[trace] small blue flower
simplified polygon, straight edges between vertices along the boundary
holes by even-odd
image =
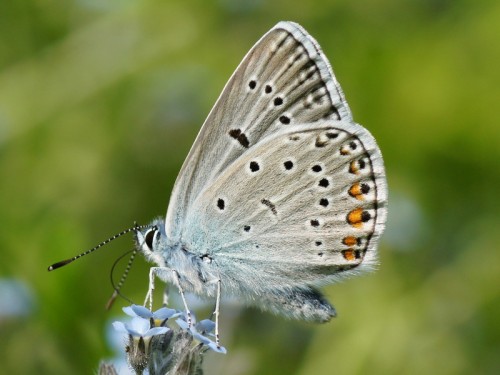
[[[219,353],[223,354],[227,354],[227,350],[222,346],[218,346],[215,342],[211,341],[207,346],[212,350]]]
[[[148,338],[157,335],[163,334],[169,331],[169,327],[155,327],[151,328],[149,320],[138,317],[133,317],[130,323],[125,323],[118,321],[112,323],[114,328],[118,331],[123,333],[128,334],[135,338],[143,337],[144,338]]]
[[[143,306],[132,304],[134,305],[128,306],[123,308],[123,311],[128,315],[134,317],[140,317],[146,319],[152,319],[155,321],[163,321],[170,318],[176,317],[181,315],[182,313],[174,309],[170,309],[165,307],[161,308],[154,312],[151,312],[150,310]]]
[[[214,321],[208,319],[204,319],[195,325],[195,326],[198,332],[199,331],[209,333],[213,332],[215,328],[215,322],[212,322]]]
[[[187,319],[183,316],[175,321],[180,328],[190,333],[194,339],[200,342],[205,345],[212,350],[216,352],[226,354],[227,352],[225,348],[216,344],[216,343],[204,335],[205,333],[211,336],[215,336],[211,333],[215,328],[215,323],[208,319],[203,320],[198,323],[197,324],[194,315],[191,318],[192,323],[190,327],[186,320]]]

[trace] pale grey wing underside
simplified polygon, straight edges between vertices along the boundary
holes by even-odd
[[[298,125],[264,139],[236,160],[193,202],[191,213],[186,219],[183,235],[183,245],[188,251],[211,256],[221,272],[221,279],[227,288],[234,291],[251,290],[255,293],[264,292],[265,285],[279,285],[283,287],[295,285],[320,285],[374,264],[376,244],[384,228],[386,217],[387,188],[382,157],[374,139],[366,129],[354,123],[325,120],[314,124]]]
[[[333,74],[329,64],[315,40],[300,25],[282,21],[261,38],[245,57],[227,84],[203,126],[180,172],[173,190],[165,222],[166,232],[172,242],[177,243],[182,239],[186,218],[193,214],[192,203],[206,187],[211,185],[236,159],[256,145],[260,140],[285,128],[298,124],[313,123],[320,120],[328,119],[352,121],[351,114],[341,89]]]

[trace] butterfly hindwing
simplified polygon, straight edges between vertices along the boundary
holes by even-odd
[[[299,25],[289,22],[281,22],[261,38],[245,57],[227,84],[203,126],[183,166],[175,184],[168,210],[165,226],[168,236],[174,243],[182,240],[186,218],[193,214],[192,202],[209,186],[239,157],[254,147],[264,138],[296,124],[314,123],[326,119],[351,121],[351,114],[340,87],[335,78],[328,62],[315,40]]]
[[[265,292],[269,286],[323,285],[341,276],[375,263],[374,248],[384,227],[386,212],[386,184],[381,154],[371,135],[362,127],[354,123],[325,120],[315,124],[297,125],[265,138],[228,166],[209,187],[205,189],[192,204],[192,214],[187,217],[183,234],[183,245],[190,252],[209,255],[221,271],[221,281],[235,291]],[[260,274],[258,281],[254,276]]]

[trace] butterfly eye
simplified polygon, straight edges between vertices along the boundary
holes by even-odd
[[[152,251],[153,245],[153,240],[155,235],[157,231],[157,228],[155,227],[148,231],[148,232],[145,237],[145,242],[149,249],[150,250]]]

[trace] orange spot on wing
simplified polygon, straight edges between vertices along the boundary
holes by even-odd
[[[346,147],[344,146],[340,148],[340,154],[346,156],[344,155],[349,155],[350,153],[349,149]]]
[[[361,216],[363,211],[362,208],[358,208],[353,210],[348,214],[347,219],[350,224],[361,222]]]
[[[359,170],[356,159],[350,163],[349,172],[353,174],[358,174],[359,172]]]
[[[364,199],[362,190],[361,189],[361,185],[358,183],[356,183],[352,185],[348,192],[351,196],[359,200],[363,200]]]
[[[349,246],[355,246],[357,243],[358,242],[356,237],[352,236],[347,236],[349,237],[345,237],[342,242],[343,242],[344,245]]]
[[[347,215],[347,221],[348,223],[356,228],[360,228],[362,227],[363,219],[363,212],[364,212],[362,208],[358,208],[353,210]]]
[[[346,250],[343,250],[342,253],[343,257],[347,260],[350,261],[354,261],[356,258],[354,250],[350,249]]]

